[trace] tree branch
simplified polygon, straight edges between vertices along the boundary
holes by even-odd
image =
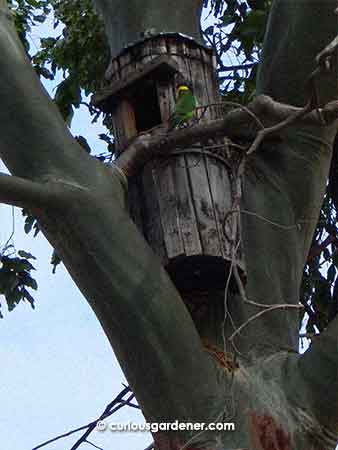
[[[77,441],[74,445],[78,444],[76,448],[83,442],[85,442],[90,433],[94,430],[96,426],[99,421],[104,419],[113,414],[124,406],[125,406],[125,402],[123,401],[123,397],[131,391],[128,385],[108,404],[99,418],[87,424],[57,436],[46,441],[33,448],[32,450],[37,450],[45,446],[63,438],[68,437],[80,431],[87,429],[83,436]]]
[[[338,346],[338,317],[336,317],[320,335],[316,335],[310,347],[297,361],[297,365],[293,370],[293,375],[289,380],[290,394],[296,404],[306,405],[306,409],[313,412],[318,422],[325,425],[327,438],[331,430],[333,440],[337,443],[338,431],[337,422],[338,412],[337,408],[338,402],[338,354],[337,350]]]
[[[168,153],[177,146],[186,147],[190,144],[205,141],[211,138],[226,136],[231,139],[254,139],[255,135],[259,138],[259,144],[267,134],[275,135],[297,119],[297,123],[322,127],[331,124],[338,116],[338,102],[330,102],[323,108],[319,109],[319,113],[309,107],[303,108],[296,107],[278,102],[267,96],[261,95],[249,104],[247,108],[241,107],[230,112],[222,119],[212,121],[205,124],[193,126],[189,128],[168,133],[163,128],[155,130],[155,134],[143,134],[134,140],[114,163],[129,177],[133,176],[143,165],[153,158]],[[268,128],[260,130],[254,117],[256,117]],[[252,112],[253,118],[248,112]]]
[[[79,192],[79,187],[75,186],[66,185],[62,183],[40,183],[9,175],[0,172],[0,202],[20,207],[31,209],[39,208],[40,209],[52,209],[64,207],[67,201],[74,200],[74,193],[76,196]]]

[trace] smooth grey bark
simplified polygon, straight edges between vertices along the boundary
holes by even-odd
[[[93,3],[103,18],[112,56],[116,56],[125,46],[133,42],[140,40],[144,34],[167,32],[180,32],[195,38],[196,40],[201,41],[200,26],[200,16],[202,5],[200,0],[183,0],[178,7],[177,1],[173,0],[168,0],[164,2],[160,2],[157,0],[95,0]]]
[[[21,47],[10,18],[5,0],[0,0],[0,116],[1,123],[0,154],[13,175],[39,184],[42,189],[58,184],[63,208],[38,203],[34,211],[45,233],[98,317],[148,420],[236,421],[236,433],[202,433],[187,447],[267,450],[265,422],[270,419],[270,435],[279,436],[278,450],[332,449],[338,436],[337,375],[338,360],[337,319],[318,339],[308,353],[301,357],[292,351],[298,330],[297,317],[288,312],[270,313],[250,325],[236,342],[243,355],[238,358],[239,368],[231,373],[216,365],[203,348],[198,332],[177,291],[128,216],[124,183],[118,171],[108,169],[84,152],[71,136],[58,112],[39,83]],[[243,236],[248,274],[247,294],[251,300],[269,303],[296,303],[302,270],[324,191],[335,127],[323,128],[299,125],[283,133],[283,141],[263,146],[247,161],[242,208]],[[335,36],[337,21],[333,14],[337,1],[314,2],[275,0],[269,25],[258,83],[258,91],[297,105],[303,102],[299,87],[313,68],[315,55]],[[191,436],[188,432],[157,436],[157,446],[162,449],[179,449]],[[237,296],[232,298],[230,307],[238,325],[253,313]],[[336,76],[323,83],[323,100],[331,100],[337,97]],[[330,404],[322,402],[327,382],[331,383]],[[104,18],[112,12],[110,2],[100,2]],[[185,7],[182,1],[174,6],[184,16]],[[166,2],[158,1],[155,8],[166,11]],[[108,35],[113,43],[113,28],[108,24]],[[190,33],[189,25],[174,30]]]
[[[262,300],[267,303],[297,303],[299,299],[299,289],[304,265],[317,221],[324,193],[330,161],[332,144],[336,131],[336,123],[325,129],[298,124],[283,133],[282,141],[265,145],[248,160],[244,182],[242,213],[244,247],[248,269],[248,297],[255,301]],[[298,106],[304,105],[309,95],[306,85],[307,78],[315,68],[315,56],[335,37],[338,27],[337,17],[333,14],[335,1],[310,1],[278,0],[273,2],[257,83],[257,94],[268,94],[275,100]],[[297,347],[298,312],[269,313],[262,321],[265,325],[255,324],[258,340],[265,344]],[[329,77],[320,78],[318,85],[322,104],[337,98],[337,67]]]

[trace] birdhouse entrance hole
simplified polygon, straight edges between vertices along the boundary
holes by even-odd
[[[134,111],[136,129],[138,133],[148,130],[162,123],[161,113],[158,98],[156,84],[153,80],[145,80],[144,82],[140,83],[135,90],[130,100]]]

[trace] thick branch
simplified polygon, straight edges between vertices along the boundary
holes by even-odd
[[[128,44],[136,41],[145,36],[162,32],[180,32],[190,36],[200,41],[201,39],[199,22],[202,5],[202,0],[186,0],[178,6],[175,0],[144,0],[141,2],[138,0],[130,0],[127,2],[124,0],[93,0],[92,3],[100,12],[105,23],[106,33],[110,47],[112,56],[114,56],[118,53]]]
[[[336,0],[321,1],[317,0],[300,1],[290,0],[274,0],[272,6],[265,39],[261,62],[258,74],[257,90],[259,94],[265,93],[282,102],[298,105],[305,104],[308,96],[304,82],[315,67],[330,51],[334,44],[328,46],[329,42],[337,36],[337,17],[334,13],[337,6]],[[337,79],[336,75],[322,78],[318,85],[320,102],[324,104],[335,98],[337,90]],[[337,74],[337,66],[332,67]]]
[[[324,427],[320,432],[328,439],[332,440],[334,445],[324,448],[333,448],[336,444],[338,436],[338,349],[338,316],[329,325],[327,329],[313,339],[310,349],[296,361],[298,362],[292,370],[292,374],[288,381],[288,389],[292,400],[306,410],[311,411],[318,422]]]
[[[224,118],[204,124],[193,126],[189,128],[168,133],[164,130],[160,130],[158,134],[153,135],[147,134],[142,135],[131,144],[122,154],[115,163],[128,177],[132,176],[148,161],[157,156],[163,155],[178,146],[186,147],[201,140],[205,141],[211,138],[226,136],[231,139],[252,139],[259,130],[258,122],[255,116],[266,126],[271,126],[287,120],[291,117],[302,113],[304,109],[277,102],[265,95],[260,95],[246,108],[238,108],[228,113]],[[338,102],[331,102],[319,110],[311,111],[299,119],[297,124],[322,126],[332,123],[338,116]],[[251,116],[248,111],[252,112]]]
[[[37,208],[42,209],[50,209],[63,208],[67,202],[75,200],[74,194],[80,189],[75,186],[67,186],[61,183],[43,183],[33,182],[22,178],[0,173],[0,202],[20,207],[27,208],[32,210]]]

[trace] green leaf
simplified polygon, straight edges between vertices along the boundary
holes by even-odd
[[[18,253],[19,256],[23,258],[36,260],[36,257],[32,255],[33,254],[27,252],[23,250],[19,250]]]
[[[55,250],[54,250],[52,254],[51,261],[52,266],[53,264],[53,268],[52,273],[55,274],[56,270],[56,268],[62,261],[60,257],[58,255]]]
[[[327,272],[327,281],[328,279],[329,283],[332,283],[334,281],[336,274],[336,267],[332,264],[329,268]]]
[[[35,301],[31,294],[24,288],[23,287],[22,292],[23,296],[25,300],[27,300],[30,304],[33,310],[34,308],[35,310],[35,304],[34,306]]]
[[[7,293],[6,294],[6,299],[8,307],[8,310],[11,311],[14,309],[23,297],[23,295],[19,288],[17,288]]]
[[[33,16],[33,19],[38,22],[40,23],[44,23],[46,19],[46,16],[44,15],[35,15],[37,16]]]
[[[33,290],[37,290],[38,286],[37,281],[31,277],[28,273],[25,273],[24,276],[21,277],[21,283],[28,287],[32,288]]]

